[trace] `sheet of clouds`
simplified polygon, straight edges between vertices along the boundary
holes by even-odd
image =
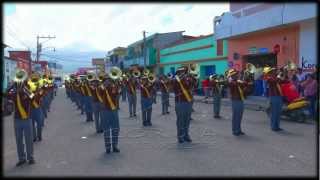
[[[46,45],[53,45],[59,48],[70,47],[74,44],[84,44],[83,46],[89,50],[93,49],[106,51],[118,46],[126,46],[142,38],[142,31],[145,30],[150,34],[158,32],[168,32],[184,30],[186,35],[199,35],[208,34],[213,32],[213,20],[214,16],[220,15],[224,12],[229,10],[229,5],[225,3],[220,3],[198,4],[194,3],[182,4],[143,4],[139,3],[135,4],[114,4],[110,3],[100,4],[67,4],[31,3],[29,4],[17,3],[15,13],[4,16],[4,28],[5,32],[4,37],[5,42],[14,47],[21,48],[25,47],[18,42],[13,42],[15,38],[20,40],[29,46],[36,47],[36,35],[56,35],[57,39],[49,41]],[[7,34],[9,30],[11,35]]]
[[[57,50],[56,55],[58,58],[68,57],[74,61],[65,62],[58,59],[58,62],[63,63],[70,71],[75,69],[79,66],[90,66],[91,57],[95,55],[100,57],[108,51],[116,47],[121,46],[125,47],[141,39],[143,29],[148,32],[147,36],[157,32],[161,33],[179,31],[185,31],[184,35],[191,35],[198,36],[213,33],[213,18],[229,10],[229,3],[181,3],[177,4],[137,3],[132,3],[128,4],[124,3],[103,3],[83,4],[85,3],[71,4],[65,3],[61,4],[57,3],[15,3],[15,12],[11,13],[6,13],[4,17],[4,43],[9,45],[15,49],[26,49],[28,46],[35,54],[36,44],[36,36],[56,35],[56,39],[51,40],[45,43],[45,47],[55,46]],[[48,53],[53,55],[55,53]]]

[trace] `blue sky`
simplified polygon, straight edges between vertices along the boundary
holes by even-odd
[[[59,51],[66,49],[78,52],[84,52],[101,51],[106,52],[116,47],[121,46],[125,47],[132,43],[142,39],[142,30],[148,31],[148,36],[157,32],[161,33],[179,31],[185,31],[184,35],[189,35],[198,36],[213,33],[213,18],[220,15],[224,12],[229,11],[229,3],[185,3],[167,4],[163,3],[159,4],[155,3],[119,3],[121,4],[111,3],[78,4],[58,3],[19,3],[13,4],[4,3],[5,12],[4,21],[4,43],[16,49],[30,49],[34,52],[36,45],[36,36],[39,35],[45,36],[50,35],[54,35],[58,38],[48,41],[43,45],[47,47],[54,46]]]

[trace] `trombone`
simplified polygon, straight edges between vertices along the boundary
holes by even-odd
[[[132,73],[132,76],[136,78],[139,78],[141,76],[141,72],[137,69],[134,69]]]

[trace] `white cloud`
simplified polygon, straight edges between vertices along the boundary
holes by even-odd
[[[229,5],[213,3],[207,4],[195,4],[197,3],[187,4],[137,4],[113,4],[109,3],[103,4],[60,4],[56,3],[52,4],[47,3],[31,4],[16,3],[16,13],[4,17],[5,42],[14,47],[24,47],[18,42],[14,42],[13,38],[8,36],[7,31],[14,31],[14,36],[30,46],[36,47],[36,35],[56,35],[57,39],[49,41],[47,45],[52,45],[61,48],[80,42],[99,50],[106,51],[118,46],[126,46],[142,38],[142,31],[153,32],[165,32],[185,30],[185,34],[196,35],[213,33],[213,20],[214,16],[220,15],[224,12],[229,10]],[[162,23],[164,17],[171,17],[172,22],[165,24]],[[190,5],[193,5],[190,10]]]

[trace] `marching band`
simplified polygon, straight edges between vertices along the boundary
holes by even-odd
[[[175,74],[161,75],[158,80],[155,75],[146,68],[142,72],[137,68],[133,68],[124,74],[118,67],[112,67],[109,73],[101,72],[97,73],[89,72],[82,77],[72,74],[65,79],[65,89],[66,95],[78,108],[82,114],[86,113],[86,121],[89,122],[95,121],[96,134],[104,133],[105,153],[120,152],[118,145],[118,139],[120,131],[119,114],[119,99],[121,95],[124,102],[127,96],[128,101],[130,117],[136,117],[137,97],[137,90],[140,90],[141,98],[142,126],[152,126],[152,106],[155,102],[158,87],[161,93],[162,115],[169,114],[169,96],[172,91],[175,96],[175,104],[177,135],[177,143],[192,142],[189,131],[194,99],[192,94],[197,87],[199,76],[199,67],[193,63],[187,66],[182,66],[178,68]],[[16,138],[18,157],[17,167],[23,164],[28,160],[30,165],[34,163],[33,148],[33,142],[42,141],[42,133],[45,119],[50,111],[50,105],[54,96],[52,77],[49,73],[42,76],[34,71],[28,80],[27,73],[23,70],[18,69],[16,76],[14,85],[8,89],[8,96],[15,103],[14,123]],[[251,93],[253,84],[254,76],[252,76],[256,71],[254,65],[248,63],[242,77],[237,69],[230,69],[225,72],[226,78],[218,78],[218,74],[214,74],[209,77],[209,85],[212,90],[213,98],[213,118],[217,119],[221,118],[220,114],[221,108],[222,91],[225,86],[229,88],[232,111],[232,134],[236,136],[245,135],[241,128],[241,124],[244,111],[244,102],[247,96]],[[282,101],[283,91],[280,85],[286,81],[282,72],[278,72],[276,68],[266,67],[263,70],[263,78],[268,82],[271,111],[270,122],[272,131],[281,131],[280,124],[280,117],[282,109],[283,99]],[[289,104],[292,110],[306,105],[301,105],[302,98],[292,102],[296,104]],[[25,157],[23,138],[25,142],[27,154]]]

